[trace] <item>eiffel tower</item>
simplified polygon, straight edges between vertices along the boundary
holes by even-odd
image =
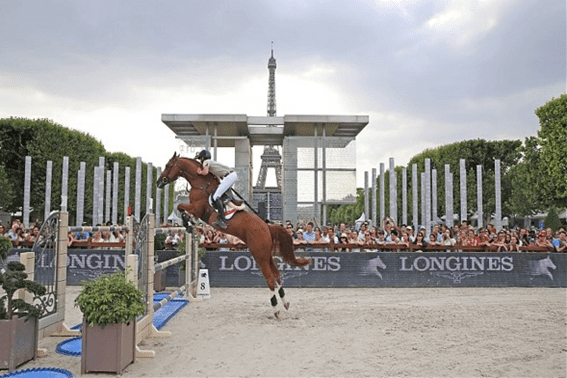
[[[276,173],[277,188],[281,189],[282,165],[281,156],[277,148],[271,145],[264,146],[264,151],[261,157],[262,161],[255,189],[266,189],[266,179],[268,168],[274,168]],[[268,100],[267,113],[269,117],[276,117],[275,77],[276,61],[273,55],[273,45],[271,51],[271,56],[268,63],[269,75],[269,81]]]
[[[271,146],[265,146],[263,154],[261,156],[262,162],[257,182],[256,187],[257,188],[265,189],[266,185],[266,180],[267,172],[268,168],[274,168],[276,173],[277,187],[281,189],[282,165],[281,160],[281,156],[279,152],[275,147]]]

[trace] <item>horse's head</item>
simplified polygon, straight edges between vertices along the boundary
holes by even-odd
[[[164,170],[158,179],[157,184],[158,188],[162,188],[166,185],[170,183],[175,181],[181,174],[181,168],[179,165],[179,160],[180,156],[175,152],[173,156],[168,162]]]
[[[197,175],[197,170],[202,167],[201,163],[197,160],[186,158],[182,158],[175,152],[173,156],[168,162],[163,172],[160,176],[157,181],[158,188],[162,188],[166,185],[176,180],[180,176],[182,176],[193,185],[198,180],[204,179],[204,176]]]

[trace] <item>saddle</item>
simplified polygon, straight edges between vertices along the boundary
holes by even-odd
[[[231,190],[229,190],[223,194],[220,198],[223,203],[225,209],[224,214],[226,221],[232,218],[236,212],[243,210],[245,207],[244,201],[243,201],[232,196]],[[211,194],[208,200],[211,207],[215,212],[215,206],[213,205],[212,198],[213,194]],[[207,220],[203,219],[206,223],[211,214],[210,213],[206,215]]]

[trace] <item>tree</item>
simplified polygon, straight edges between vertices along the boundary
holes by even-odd
[[[135,159],[122,153],[108,153],[102,144],[90,135],[67,128],[45,119],[33,120],[22,118],[0,119],[0,161],[4,163],[6,176],[13,189],[13,195],[4,203],[0,202],[5,211],[14,212],[20,210],[23,204],[25,161],[25,156],[32,156],[31,179],[31,194],[30,203],[34,210],[32,217],[42,218],[45,210],[46,162],[53,161],[52,182],[52,210],[60,206],[63,156],[69,156],[68,209],[76,209],[77,177],[81,161],[86,163],[84,213],[87,219],[92,212],[93,200],[94,168],[99,166],[99,157],[105,157],[105,170],[112,170],[114,161],[120,162],[120,204],[123,200],[124,167],[131,166],[130,195],[133,203],[135,183],[134,177],[135,167]],[[145,209],[146,184],[145,186],[147,164],[142,163],[142,209]],[[123,219],[123,206],[119,210],[119,219]],[[153,168],[153,178],[157,177],[155,168]],[[0,171],[0,185],[3,175]]]
[[[0,188],[3,188],[0,191],[0,209],[6,209],[12,198],[13,192],[13,188],[11,183],[8,178],[3,164],[0,164]]]
[[[521,216],[531,215],[537,212],[545,212],[554,207],[567,208],[567,94],[552,100],[535,110],[540,120],[540,128],[537,135],[526,138],[520,150],[522,157],[520,162],[511,170],[512,184],[514,189],[509,199],[509,205],[513,212]]]
[[[563,94],[559,98],[553,99],[534,111],[540,120],[540,128],[538,132],[538,140],[541,147],[541,170],[549,188],[549,199],[548,204],[564,207],[567,207],[567,94]]]
[[[555,206],[551,206],[545,218],[544,219],[544,223],[545,227],[547,227],[551,228],[554,232],[558,230],[561,225],[557,208]]]

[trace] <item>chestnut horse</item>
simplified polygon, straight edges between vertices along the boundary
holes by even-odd
[[[277,298],[275,294],[276,290],[285,309],[289,309],[289,302],[285,297],[279,270],[273,260],[273,256],[277,254],[281,256],[284,262],[294,267],[300,267],[310,264],[311,259],[295,258],[292,238],[281,225],[268,224],[251,211],[239,211],[233,215],[231,219],[227,221],[227,228],[219,230],[237,237],[246,243],[252,255],[260,268],[270,290],[271,301],[276,319],[280,315]],[[157,182],[158,187],[162,188],[182,175],[191,185],[189,204],[179,204],[177,208],[184,216],[184,213],[199,218],[211,226],[215,223],[218,215],[209,203],[209,197],[216,189],[219,184],[218,179],[210,173],[205,176],[197,174],[197,169],[203,167],[198,160],[181,157],[174,153]]]

